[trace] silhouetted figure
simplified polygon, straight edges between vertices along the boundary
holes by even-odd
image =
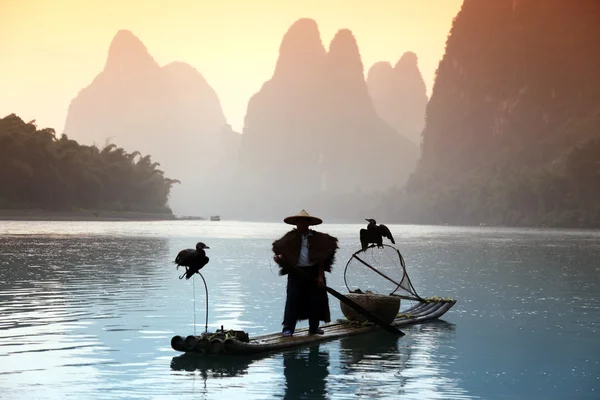
[[[309,325],[309,334],[324,334],[323,330],[319,328],[320,321],[327,323],[331,321],[331,316],[327,293],[324,288],[326,284],[325,272],[331,272],[338,246],[338,239],[328,234],[309,229],[310,225],[318,225],[323,222],[320,218],[310,215],[304,209],[300,213],[285,218],[284,222],[291,225],[296,225],[296,228],[288,232],[283,236],[273,242],[272,247],[275,262],[280,266],[279,275],[288,275],[282,334],[289,337],[294,334],[297,322],[308,319]],[[287,269],[286,264],[299,268],[316,283],[298,276]]]
[[[198,242],[195,249],[185,249],[179,252],[175,260],[177,267],[182,266],[186,267],[186,271],[184,275],[180,276],[180,280],[185,276],[185,280],[189,279],[209,262],[209,257],[206,256],[204,249],[210,249],[202,242]]]
[[[367,225],[367,229],[360,229],[360,238],[362,250],[366,250],[367,247],[371,244],[375,244],[379,247],[383,247],[383,239],[384,237],[390,240],[394,245],[395,242],[389,229],[383,224],[377,225],[375,219],[365,219],[370,223]]]

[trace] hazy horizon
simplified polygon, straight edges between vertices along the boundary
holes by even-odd
[[[161,66],[177,61],[188,63],[199,71],[218,95],[227,121],[235,131],[242,132],[248,101],[272,75],[278,55],[281,39],[291,24],[303,17],[314,19],[318,24],[323,43],[326,47],[339,29],[349,28],[356,37],[364,65],[364,76],[375,62],[387,61],[394,65],[405,51],[416,52],[429,97],[433,85],[435,72],[444,53],[446,40],[453,19],[462,5],[462,0],[435,2],[400,1],[393,5],[383,1],[369,4],[342,2],[274,2],[255,5],[238,1],[228,1],[212,4],[182,0],[168,3],[159,1],[141,6],[129,3],[89,1],[85,4],[64,0],[58,0],[50,5],[40,0],[19,1],[8,0],[1,3],[0,10],[7,22],[0,26],[0,48],[5,59],[0,68],[1,85],[4,95],[0,100],[0,112],[3,116],[14,113],[26,120],[36,120],[38,126],[52,128],[62,134],[70,101],[103,70],[111,40],[120,29],[129,30],[138,37]]]

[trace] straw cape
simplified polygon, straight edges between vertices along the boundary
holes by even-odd
[[[298,214],[291,216],[286,217],[284,220],[285,223],[292,225],[296,225],[299,221],[304,220],[308,220],[309,225],[318,225],[322,223],[322,219],[319,218],[311,215],[303,209]]]
[[[335,255],[338,248],[338,239],[326,233],[309,230],[308,244],[310,249],[309,254],[310,263],[314,265],[322,263],[326,272],[331,272],[332,266],[335,260]],[[284,260],[292,265],[296,265],[299,259],[302,240],[302,236],[295,228],[273,242],[272,247],[274,254],[280,254],[284,256]],[[309,225],[317,225],[323,222],[320,218],[313,216],[302,210],[298,214],[285,218],[284,222],[291,225],[295,225],[299,221],[303,219],[308,221]],[[288,273],[280,264],[280,275],[284,275]]]

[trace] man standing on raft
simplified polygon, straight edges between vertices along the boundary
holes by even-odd
[[[285,218],[284,223],[297,226],[273,243],[272,249],[275,254],[274,259],[280,268],[279,275],[288,275],[285,310],[283,324],[283,336],[293,336],[297,321],[309,320],[309,334],[324,334],[323,330],[319,328],[320,320],[326,323],[330,322],[330,312],[328,298],[324,286],[326,285],[325,272],[331,273],[332,266],[335,260],[335,254],[338,248],[338,239],[328,234],[308,229],[312,225],[320,225],[323,221],[319,218],[310,215],[304,209],[296,215]],[[284,264],[298,267],[315,281],[310,281],[289,273]]]

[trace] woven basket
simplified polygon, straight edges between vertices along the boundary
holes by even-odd
[[[385,322],[390,323],[396,318],[400,308],[400,298],[395,296],[382,295],[369,293],[349,293],[344,295],[359,305]],[[363,322],[368,319],[344,303],[340,302],[342,312],[348,320]]]

